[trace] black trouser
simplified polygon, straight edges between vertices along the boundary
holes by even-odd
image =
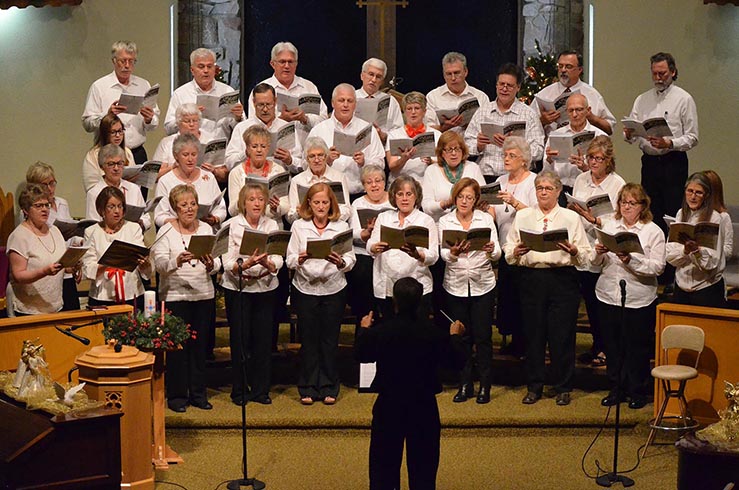
[[[168,352],[166,364],[166,390],[168,406],[173,409],[185,406],[188,402],[197,405],[202,405],[207,402],[206,379],[206,353],[210,328],[215,316],[215,299],[196,301],[174,301],[166,303],[166,308],[170,310],[173,315],[181,318],[188,324],[195,335],[195,339],[190,339],[183,344],[182,349]]]
[[[688,176],[688,160],[686,152],[673,151],[659,156],[643,154],[641,159],[642,163],[641,172],[641,183],[651,200],[650,209],[653,215],[653,221],[667,234],[668,228],[662,217],[666,214],[674,217],[677,210],[681,208],[684,194],[684,186]]]
[[[443,281],[445,273],[446,263],[440,259],[429,267],[432,277],[432,287],[431,300],[432,311],[434,318],[434,323],[440,328],[444,330],[448,330],[448,321],[445,316],[440,312],[445,299],[445,292],[443,288]]]
[[[650,356],[654,349],[653,341],[656,313],[656,300],[651,304],[641,308],[624,308],[623,317],[620,307],[599,302],[607,359],[607,374],[613,392],[619,391],[625,395],[642,397],[650,394],[652,386],[650,371]]]
[[[725,289],[725,283],[723,278],[716,283],[710,286],[692,292],[683,290],[676,283],[672,300],[676,303],[694,306],[700,306],[722,308],[726,308]]]
[[[348,301],[352,311],[357,319],[357,323],[375,307],[375,303],[373,291],[373,260],[371,256],[366,255],[356,254],[356,262],[351,271],[346,274],[348,285]]]
[[[63,280],[63,290],[62,294],[63,300],[63,306],[61,311],[65,311],[80,310],[80,303],[77,288],[77,283],[73,276]]]
[[[493,350],[492,341],[492,329],[494,294],[494,289],[480,296],[457,297],[447,293],[446,298],[447,312],[452,319],[461,321],[465,326],[464,341],[467,352],[467,359],[461,374],[461,385],[472,383],[472,375],[473,367],[476,366],[480,379],[480,386],[489,388],[491,383]],[[473,358],[473,343],[475,347],[475,354]]]
[[[145,163],[148,159],[147,153],[143,145],[143,144],[135,148],[130,148],[131,152],[133,155],[135,164],[139,165]]]
[[[496,322],[499,332],[503,335],[512,335],[515,341],[520,341],[520,346],[525,346],[525,340],[522,327],[521,310],[520,275],[520,267],[509,265],[506,261],[503,255],[498,263],[498,271],[497,292],[498,296],[497,307],[497,317]]]
[[[587,271],[578,271],[578,275],[580,287],[580,291],[584,300],[589,321],[591,335],[592,333],[593,343],[591,351],[594,357],[605,350],[602,331],[602,324],[600,317],[599,303],[596,296],[595,291],[596,284],[600,274]]]
[[[370,490],[387,490],[400,489],[400,472],[404,443],[406,447],[406,455],[409,485],[410,490],[432,490],[436,488],[436,476],[438,468],[440,452],[440,420],[435,396],[431,394],[419,400],[405,400],[380,394],[374,404],[371,434],[369,471],[370,475]]]
[[[549,348],[555,392],[570,392],[575,369],[575,353],[576,323],[580,298],[577,272],[574,267],[546,268],[540,269],[521,267],[521,283],[527,286],[520,290],[523,324],[527,339],[525,366],[527,377],[528,391],[541,394],[543,390],[545,375],[545,356],[547,344]]]
[[[277,350],[280,323],[290,323],[290,314],[287,306],[287,300],[290,294],[290,282],[289,269],[286,267],[281,267],[277,274],[278,286],[275,291],[275,297],[273,311],[272,338],[271,343],[271,347],[273,351]]]
[[[334,398],[338,396],[340,386],[336,359],[338,352],[338,341],[346,300],[345,288],[336,293],[322,296],[310,295],[302,293],[293,286],[291,299],[294,303],[296,309],[301,339],[301,347],[300,351],[301,365],[298,382],[298,388],[301,398],[310,397],[316,400],[321,400],[329,396]]]
[[[230,343],[232,363],[233,386],[230,398],[238,404],[246,400],[264,396],[269,394],[271,371],[271,353],[272,331],[275,291],[258,293],[242,292],[224,288],[227,318],[230,330]],[[242,371],[246,367],[246,388],[242,383]],[[247,362],[245,367],[243,363],[244,358]]]
[[[560,193],[558,199],[558,204],[560,207],[567,208],[567,204],[566,193],[572,195],[573,193],[573,186],[563,185]]]

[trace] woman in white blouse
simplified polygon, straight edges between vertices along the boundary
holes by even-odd
[[[240,214],[227,221],[230,225],[228,253],[223,258],[224,271],[221,282],[225,293],[226,309],[230,330],[233,382],[231,400],[239,406],[250,400],[264,405],[272,403],[270,395],[272,328],[276,294],[278,286],[278,272],[283,266],[283,257],[279,255],[267,255],[263,250],[254,250],[244,254],[240,252],[244,230],[268,233],[279,229],[274,220],[265,216],[265,210],[269,202],[267,189],[263,185],[250,183],[242,187],[236,200]],[[246,387],[242,385],[242,371],[246,367]],[[242,360],[248,355],[248,368]]]
[[[176,163],[172,150],[174,141],[179,134],[194,134],[202,144],[206,144],[214,139],[214,135],[200,128],[201,117],[201,112],[196,104],[192,103],[184,103],[176,109],[175,115],[178,132],[161,139],[152,157],[152,161],[157,161],[162,163],[159,173],[159,178],[172,169]],[[206,170],[213,172],[213,167],[208,163],[204,163],[203,166]],[[223,177],[225,179],[226,170]]]
[[[106,114],[100,121],[100,125],[95,137],[95,142],[93,147],[88,151],[83,160],[82,171],[82,179],[85,192],[88,192],[92,187],[103,179],[103,171],[99,165],[98,154],[102,147],[106,145],[111,144],[121,147],[125,154],[125,165],[129,165],[134,164],[134,158],[132,152],[125,145],[125,130],[122,122],[116,114]]]
[[[595,229],[602,227],[605,222],[613,218],[618,205],[618,193],[625,183],[622,177],[615,172],[616,167],[612,140],[607,136],[602,135],[594,138],[588,147],[585,157],[588,167],[587,171],[577,176],[574,182],[572,196],[581,201],[586,201],[592,197],[606,195],[610,202],[610,212],[596,216],[591,208],[586,209],[575,203],[570,203],[567,207],[579,214],[592,248],[595,246],[596,234]],[[602,366],[606,364],[606,357],[598,305],[595,289],[600,273],[600,267],[591,263],[587,268],[578,268],[578,273],[581,293],[584,299],[593,341],[590,351],[584,354],[581,359],[595,366]]]
[[[442,134],[439,139],[436,148],[437,164],[428,166],[425,172],[423,182],[423,193],[422,210],[437,222],[442,215],[451,212],[454,203],[450,197],[452,186],[463,177],[471,177],[481,185],[486,185],[482,172],[476,163],[467,161],[469,154],[463,135],[450,130]]]
[[[88,227],[85,232],[85,243],[89,248],[83,257],[83,278],[91,280],[88,304],[93,306],[125,303],[135,305],[139,309],[143,309],[143,297],[144,289],[141,276],[148,279],[151,269],[151,264],[148,258],[139,259],[138,268],[132,272],[100,265],[98,262],[111,244],[116,240],[144,247],[143,233],[139,225],[125,220],[126,203],[124,194],[120,189],[113,187],[106,187],[99,193],[95,205],[102,219],[98,224]]]
[[[187,185],[178,185],[171,190],[169,197],[170,204],[177,214],[176,220],[168,223],[159,230],[156,243],[152,248],[154,266],[159,275],[158,287],[160,300],[165,301],[167,309],[190,325],[196,338],[186,340],[182,349],[170,351],[167,356],[166,392],[168,407],[175,412],[185,412],[188,404],[204,410],[212,410],[212,405],[208,402],[205,375],[206,353],[210,328],[215,320],[215,291],[210,276],[214,271],[214,262],[210,254],[197,258],[188,250],[192,235],[212,235],[211,227],[197,219],[198,197],[194,187]]]
[[[349,303],[355,316],[360,320],[373,309],[374,299],[372,283],[372,274],[373,260],[366,248],[366,244],[373,231],[377,216],[368,220],[364,229],[358,212],[362,210],[372,211],[376,213],[391,209],[387,192],[385,188],[385,173],[382,167],[375,165],[365,165],[360,172],[360,178],[366,194],[356,199],[352,204],[352,215],[351,224],[353,229],[354,249],[356,257],[356,263],[352,270],[347,276],[349,287]]]
[[[557,202],[562,186],[559,176],[550,171],[543,171],[535,178],[537,204],[518,212],[510,229],[504,250],[507,263],[520,267],[520,290],[522,320],[526,339],[526,356],[524,364],[527,378],[527,393],[521,403],[534,404],[541,398],[544,385],[546,348],[548,343],[556,397],[556,404],[562,406],[569,405],[575,366],[575,348],[576,324],[580,297],[576,266],[585,266],[589,263],[592,250],[579,217],[575,212],[558,206]],[[521,229],[539,233],[549,230],[567,229],[568,239],[556,243],[557,250],[544,252],[533,251],[521,241]]]
[[[412,277],[420,282],[424,289],[422,303],[422,316],[428,317],[432,311],[431,296],[433,289],[433,281],[429,267],[438,261],[438,229],[433,219],[419,210],[420,204],[423,198],[423,191],[420,184],[411,177],[400,175],[389,188],[389,203],[398,210],[385,211],[378,216],[366,247],[374,259],[373,270],[373,290],[382,317],[388,319],[393,316],[392,290],[395,282],[402,277]],[[420,226],[429,229],[429,248],[422,248],[406,243],[399,249],[391,249],[388,243],[381,240],[381,230],[383,226],[399,229],[404,229],[410,226]]]
[[[289,268],[295,271],[292,283],[291,304],[296,308],[302,340],[301,351],[301,365],[298,387],[302,405],[311,405],[315,400],[331,406],[335,403],[339,392],[339,380],[336,361],[340,328],[346,301],[346,282],[345,273],[352,269],[356,260],[353,250],[340,255],[333,251],[324,259],[312,258],[307,251],[308,240],[333,238],[337,234],[349,229],[348,224],[340,220],[339,207],[334,194],[328,185],[319,183],[311,186],[298,210],[301,219],[293,223],[291,240],[288,245],[286,261]]]
[[[480,387],[476,400],[479,404],[489,403],[492,369],[492,332],[495,278],[491,262],[497,261],[501,254],[494,219],[486,212],[476,209],[480,196],[480,187],[476,180],[464,177],[452,188],[452,198],[457,210],[441,217],[438,224],[441,244],[441,257],[446,263],[443,287],[446,293],[445,298],[446,310],[453,320],[461,321],[465,326],[465,342],[467,346],[467,361],[462,371],[460,387],[453,400],[458,403],[474,397],[473,368],[477,369],[480,381]],[[471,250],[470,240],[455,241],[451,243],[443,241],[444,230],[469,230],[490,229],[482,249]],[[473,358],[472,349],[474,344],[476,353]]]
[[[413,138],[418,135],[427,132],[433,133],[435,144],[438,144],[441,133],[436,129],[424,125],[424,118],[426,113],[427,103],[425,95],[416,91],[407,93],[403,98],[402,103],[405,119],[405,126],[389,131],[386,144],[386,155],[389,172],[389,183],[391,183],[401,174],[407,175],[422,183],[428,166],[434,163],[435,158],[429,157],[416,157],[416,147],[412,146],[404,149],[399,156],[392,156],[390,150],[390,140]]]
[[[262,179],[268,179],[275,175],[287,173],[283,167],[267,158],[269,153],[271,138],[269,131],[261,126],[251,126],[242,134],[246,147],[246,159],[240,164],[235,166],[230,172],[228,178],[229,215],[234,216],[238,213],[238,197],[247,177],[256,177]],[[266,216],[275,220],[281,225],[282,217],[289,211],[289,201],[287,196],[280,198],[274,196],[267,202]]]
[[[697,306],[723,307],[725,303],[725,288],[723,273],[725,266],[724,243],[725,229],[721,226],[721,215],[713,209],[713,199],[710,181],[700,172],[691,175],[686,182],[682,208],[676,213],[676,221],[694,224],[701,222],[709,222],[719,224],[716,249],[699,245],[697,241],[681,238],[681,242],[669,241],[666,246],[667,262],[675,267],[675,287],[673,297],[673,302]]]
[[[499,196],[504,203],[490,206],[497,225],[501,249],[506,244],[509,230],[519,210],[536,205],[535,174],[529,170],[532,158],[529,145],[525,138],[509,135],[502,146],[504,166],[507,173],[497,178],[501,185]],[[498,329],[507,342],[510,335],[510,341],[500,349],[500,353],[520,358],[524,355],[526,342],[522,327],[520,297],[520,280],[517,267],[510,266],[506,260],[500,260],[498,264],[498,275],[496,323]]]
[[[47,189],[37,184],[29,184],[19,195],[18,203],[25,218],[8,237],[7,250],[10,268],[10,285],[13,291],[12,300],[8,310],[12,309],[16,316],[59,312],[62,307],[62,290],[63,274],[59,274],[63,268],[59,261],[65,251],[65,242],[59,229],[47,223],[51,205]]]
[[[157,206],[154,215],[155,223],[159,228],[168,222],[176,220],[176,215],[169,202],[168,197],[171,189],[178,185],[189,184],[196,189],[199,199],[199,208],[206,207],[206,211],[214,203],[210,213],[200,219],[216,230],[226,217],[226,207],[217,182],[213,174],[206,170],[197,167],[198,155],[200,148],[200,144],[197,138],[191,134],[178,135],[173,144],[172,150],[177,164],[173,170],[162,177],[157,184],[156,197],[162,196],[162,199]]]
[[[644,253],[611,252],[602,244],[596,241],[593,262],[602,269],[595,291],[599,303],[602,332],[608,360],[607,373],[611,385],[610,394],[601,400],[602,406],[612,406],[629,397],[629,407],[635,409],[643,407],[652,388],[650,373],[650,356],[653,352],[652,336],[654,331],[656,313],[658,278],[665,268],[665,240],[663,232],[652,220],[649,198],[640,184],[630,183],[623,186],[617,195],[617,209],[613,220],[607,220],[603,225],[603,231],[612,235],[621,232],[637,233]],[[622,299],[621,281],[625,281],[625,308],[621,309]]]

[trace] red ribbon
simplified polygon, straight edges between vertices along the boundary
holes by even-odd
[[[424,124],[422,124],[417,128],[413,128],[408,125],[405,125],[405,130],[407,134],[410,138],[413,138],[418,135],[423,133],[427,130],[426,129]]]
[[[106,268],[106,275],[108,279],[114,279],[115,283],[115,289],[116,303],[121,304],[125,302],[125,297],[124,276],[126,271],[121,269],[113,268]]]

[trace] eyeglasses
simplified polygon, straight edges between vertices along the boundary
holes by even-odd
[[[557,189],[555,187],[549,186],[536,186],[535,189],[538,192],[545,192],[543,191],[549,192],[553,192]]]
[[[463,152],[462,148],[458,147],[454,147],[450,148],[444,148],[443,151],[445,153],[451,154],[456,153],[461,153]]]
[[[199,204],[195,203],[182,203],[184,204],[179,204],[177,205],[178,209],[185,211],[188,210],[197,209]]]
[[[111,162],[106,162],[105,165],[109,168],[121,167],[125,166],[125,162],[123,161],[115,161]]]
[[[115,58],[115,61],[118,65],[125,66],[129,65],[134,66],[137,62],[136,58],[128,59]]]
[[[568,70],[566,71],[572,70],[580,67],[570,64],[562,64],[558,63],[556,67],[560,70]]]
[[[122,205],[124,204],[109,204],[105,206],[106,211],[122,210],[124,206]]]
[[[522,155],[512,152],[505,152],[503,155],[504,159],[508,158],[509,159],[515,159],[522,158]]]
[[[386,181],[382,178],[377,178],[375,179],[368,179],[363,182],[364,185],[377,184],[384,184],[385,182]]]
[[[502,88],[509,89],[514,89],[518,86],[515,84],[511,84],[503,82],[499,82],[495,85],[499,88],[504,89]]]
[[[619,201],[619,204],[624,207],[635,207],[640,205],[644,202],[642,201],[625,201],[621,200],[623,201]]]
[[[112,130],[110,131],[110,135],[115,136],[119,136],[124,134],[125,132],[125,130],[121,129],[117,130]]]
[[[273,60],[275,63],[284,66],[290,66],[295,64],[298,62],[295,60]]]
[[[256,108],[261,110],[264,109],[271,109],[275,107],[275,104],[273,103],[257,103],[259,104],[255,104],[255,106]]]
[[[586,111],[586,108],[574,107],[572,108],[568,108],[565,110],[569,113],[576,113],[574,114],[580,113]]]
[[[588,160],[597,162],[598,163],[603,163],[606,159],[605,157],[601,156],[591,155],[589,155],[587,156]]]
[[[464,202],[470,201],[474,201],[476,200],[476,196],[472,195],[465,195],[459,194],[456,198],[456,200],[461,201],[466,201]]]
[[[40,185],[50,188],[56,187],[57,183],[57,181],[55,180],[51,180],[53,181],[39,183],[41,184]]]
[[[41,202],[39,203],[34,203],[33,202],[32,207],[39,210],[44,209],[50,209],[51,205],[49,202]]]
[[[373,73],[365,71],[366,72],[363,72],[366,76],[373,79],[380,80],[384,78],[384,75],[383,75],[379,73]]]
[[[701,197],[705,196],[705,192],[701,190],[687,189],[686,188],[685,193],[690,195],[694,195],[697,197]]]

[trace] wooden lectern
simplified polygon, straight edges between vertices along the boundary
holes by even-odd
[[[152,439],[152,372],[154,361],[154,356],[129,346],[123,346],[121,352],[115,352],[113,346],[106,345],[95,347],[77,358],[76,363],[79,368],[79,380],[86,383],[85,390],[90,398],[104,402],[105,406],[119,410],[124,414],[121,419],[121,456],[122,486],[134,490],[153,490],[155,486],[151,455]]]

